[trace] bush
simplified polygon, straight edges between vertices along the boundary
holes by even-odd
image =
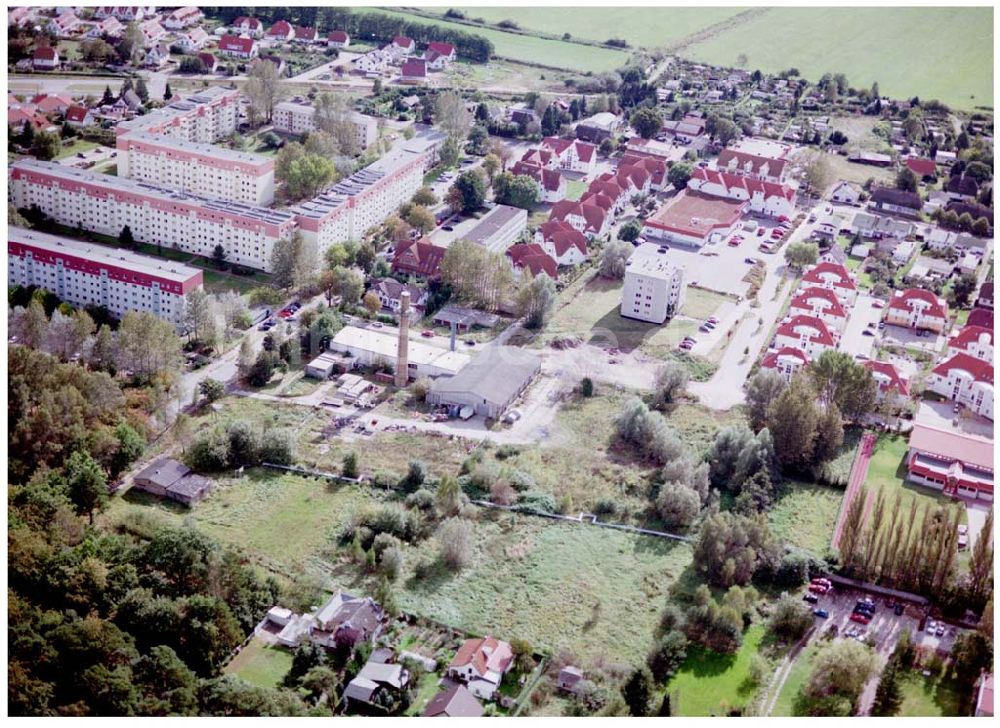
[[[357,479],[359,476],[358,459],[357,455],[353,450],[344,455],[342,462],[341,475],[346,478]]]
[[[508,458],[516,456],[520,453],[520,449],[513,445],[507,444],[501,446],[496,450],[495,456],[497,460],[505,460]]]
[[[494,482],[490,490],[490,500],[497,505],[509,506],[516,500],[517,494],[506,479],[501,478]]]
[[[454,517],[447,520],[439,527],[436,535],[442,560],[444,564],[453,570],[460,570],[471,559],[471,544],[473,532],[471,523],[461,518]]]
[[[294,461],[294,441],[288,432],[271,430],[265,433],[260,442],[259,461],[280,465],[291,465]]]
[[[687,528],[693,524],[700,510],[701,501],[697,492],[684,484],[673,482],[667,482],[661,488],[656,501],[657,512],[668,527]]]
[[[433,492],[425,488],[421,488],[413,493],[409,494],[406,498],[405,502],[408,507],[415,508],[422,511],[430,511],[435,505],[435,497]]]
[[[580,391],[582,396],[588,398],[592,397],[594,393],[594,385],[592,379],[589,377],[585,377],[581,380]]]
[[[665,633],[659,640],[647,657],[647,665],[656,680],[661,684],[665,683],[674,675],[686,658],[688,641],[684,634],[676,630],[672,630]]]
[[[413,512],[406,511],[397,505],[381,505],[373,509],[365,511],[355,517],[354,522],[348,525],[344,535],[347,540],[352,540],[356,532],[361,534],[370,533],[370,538],[362,538],[362,544],[365,548],[369,548],[379,534],[390,534],[405,542],[412,542],[416,540],[421,523]]]
[[[555,513],[557,508],[556,502],[553,496],[550,494],[537,491],[528,491],[521,496],[518,505],[529,510],[541,511],[549,513]]]
[[[515,490],[522,493],[535,488],[536,482],[533,476],[521,470],[516,469],[507,474],[507,479],[511,486]]]

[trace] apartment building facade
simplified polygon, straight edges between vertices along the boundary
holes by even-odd
[[[218,87],[210,87],[190,96],[173,102],[166,106],[151,113],[121,122],[116,127],[116,134],[119,138],[134,132],[144,132],[152,134],[161,134],[185,141],[206,144],[212,144],[236,132],[239,116],[238,110],[241,93],[237,90]]]
[[[668,249],[651,244],[644,244],[638,247],[627,263],[620,307],[620,312],[623,317],[661,324],[678,312],[685,300],[684,270],[671,260]]]
[[[272,120],[275,131],[296,135],[301,135],[315,131],[315,109],[312,105],[288,101],[277,104],[274,109]],[[348,117],[355,129],[355,138],[358,145],[363,151],[378,140],[378,127],[376,118],[351,111]]]

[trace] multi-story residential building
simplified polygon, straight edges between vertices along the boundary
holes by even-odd
[[[305,134],[315,130],[315,107],[309,104],[288,101],[277,104],[274,109],[272,118],[273,126],[276,131],[297,135]],[[351,111],[348,116],[355,129],[355,136],[357,143],[362,150],[366,149],[378,139],[378,127],[377,120],[373,117]]]
[[[882,399],[892,391],[903,397],[909,396],[909,381],[903,377],[895,365],[889,362],[868,359],[864,363],[864,367],[870,371],[878,387],[878,399]]]
[[[939,333],[943,330],[947,322],[948,310],[947,303],[931,291],[918,288],[911,288],[901,291],[895,291],[887,306],[885,318],[885,323],[912,328],[927,330]]]
[[[684,270],[671,259],[666,248],[651,244],[644,244],[639,246],[628,260],[623,285],[620,312],[623,317],[661,324],[678,312],[683,304],[685,295]]]
[[[139,26],[143,34],[144,43],[144,47],[151,47],[165,38],[167,34],[166,31],[154,17],[144,22]]]
[[[811,360],[816,358],[824,351],[835,348],[836,340],[826,324],[819,317],[800,314],[791,316],[788,320],[780,325],[776,331],[774,344],[779,349],[787,347],[800,349]]]
[[[8,227],[8,285],[37,286],[50,291],[74,306],[104,306],[119,319],[128,311],[150,311],[157,316],[178,326],[182,323],[187,307],[187,296],[203,283],[202,270],[174,262],[16,227]]]
[[[731,148],[727,148],[720,153],[716,163],[716,170],[742,175],[775,183],[781,183],[784,179],[787,160],[782,158],[772,158]]]
[[[809,364],[809,357],[797,347],[786,346],[774,351],[767,353],[761,363],[761,368],[777,370],[786,381],[790,381],[796,374]]]
[[[784,217],[790,219],[794,217],[796,196],[795,190],[789,186],[752,177],[700,168],[695,168],[688,182],[688,188],[706,194],[736,200],[750,201],[749,210],[755,213],[772,217]]]
[[[541,148],[551,151],[556,157],[562,169],[581,173],[588,177],[596,171],[597,149],[595,145],[579,140],[569,140],[556,137],[545,137],[541,143]]]
[[[61,224],[115,237],[128,225],[136,241],[169,247],[211,258],[217,246],[221,246],[228,262],[264,270],[270,269],[272,248],[278,240],[290,237],[295,229],[295,218],[291,213],[231,201],[213,200],[118,177],[68,167],[56,163],[25,159],[10,166],[9,183],[11,200],[17,208],[28,208],[35,204],[44,213]]]
[[[948,356],[954,356],[960,353],[964,353],[975,358],[991,364],[993,363],[994,352],[993,331],[985,327],[973,325],[966,325],[956,335],[952,336],[948,343]]]
[[[834,292],[828,289],[815,286],[809,286],[798,291],[791,301],[790,314],[804,314],[818,317],[832,329],[843,332],[848,319],[848,313]]]
[[[541,245],[542,249],[560,265],[574,266],[586,260],[588,255],[587,239],[585,235],[567,223],[559,220],[550,220],[540,225],[535,233],[534,241]]]
[[[928,380],[927,388],[935,393],[964,405],[976,413],[991,420],[993,419],[993,373],[992,364],[964,353],[959,353],[952,356],[934,368]]]
[[[117,138],[117,168],[119,177],[134,179],[162,187],[187,191],[205,197],[237,201],[255,205],[270,205],[274,199],[274,159],[266,156],[173,138],[169,135],[133,132]]]
[[[853,278],[847,268],[843,265],[831,262],[821,262],[809,269],[803,276],[801,282],[802,286],[815,286],[833,291],[843,305],[853,305],[857,298],[858,290]]]
[[[116,127],[116,134],[119,138],[133,132],[142,131],[152,134],[160,134],[192,142],[211,144],[235,132],[239,118],[238,110],[241,93],[237,90],[211,86],[185,98],[175,101],[156,111],[119,123]]]

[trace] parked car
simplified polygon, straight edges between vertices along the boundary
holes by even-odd
[[[864,331],[863,329],[862,335],[871,337],[875,336],[875,333],[869,329],[865,329]]]
[[[763,227],[759,227],[757,230],[756,235],[759,236],[763,236],[767,230]]]
[[[712,323],[710,324],[716,325],[719,323],[719,319],[717,317],[713,316],[707,319],[707,323]]]
[[[708,333],[712,330],[709,328],[704,324],[699,327],[699,331],[703,333]]]
[[[750,257],[746,257],[743,261],[747,264],[754,264],[757,262],[755,258]]]
[[[816,594],[808,593],[803,596],[803,600],[811,604],[816,604],[819,600],[819,598]]]
[[[729,247],[738,247],[742,241],[742,240],[738,239],[734,237],[735,238],[731,238],[728,242]]]
[[[471,340],[465,340],[464,343],[467,346],[475,346],[476,342],[475,341],[470,339]]]
[[[882,301],[876,300],[871,303],[873,308],[879,309],[884,308],[884,304]]]
[[[433,331],[429,330],[424,330],[421,332],[421,336],[427,338],[432,338],[435,334]]]
[[[901,603],[897,603],[894,607],[894,614],[897,616],[902,616],[905,610],[905,605]]]
[[[824,619],[829,618],[829,612],[824,609],[815,609],[813,612],[814,616]]]
[[[946,630],[943,624],[939,623],[935,631],[935,635],[938,637],[944,636]]]
[[[850,620],[858,623],[866,625],[870,623],[870,618],[862,614],[856,613],[851,613]]]

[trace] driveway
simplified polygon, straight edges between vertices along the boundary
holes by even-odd
[[[887,324],[883,330],[883,344],[896,345],[922,350],[932,353],[940,352],[944,344],[944,337],[932,332],[918,332],[917,330],[895,325]]]
[[[954,412],[954,403],[950,401],[935,402],[925,400],[920,403],[919,410],[915,420],[923,424],[948,431],[952,431],[993,439],[994,426],[993,422],[974,413],[963,407],[959,413]]]
[[[877,324],[881,317],[882,310],[873,307],[874,298],[869,295],[861,293],[850,312],[847,324],[838,346],[841,351],[848,353],[855,357],[870,358],[878,335]],[[865,335],[866,332],[875,335]]]

